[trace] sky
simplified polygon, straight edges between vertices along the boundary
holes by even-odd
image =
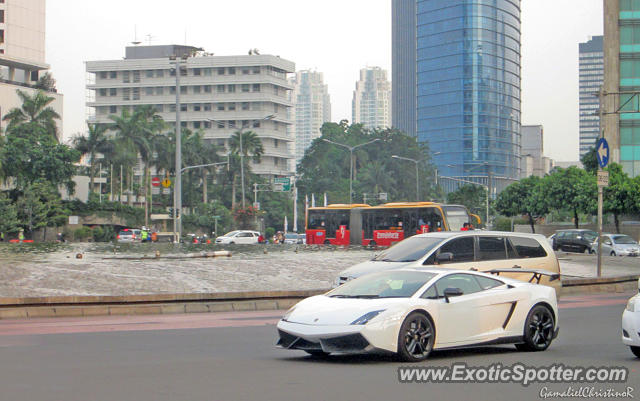
[[[258,48],[262,54],[274,54],[295,62],[297,70],[313,69],[323,73],[331,97],[333,121],[351,120],[351,100],[360,69],[369,66],[378,66],[387,70],[391,80],[391,0],[275,0],[213,1],[191,0],[172,1],[164,0],[47,0],[46,58],[57,81],[58,90],[64,94],[64,121],[63,130],[65,139],[86,131],[86,61],[119,59],[124,57],[125,47],[136,39],[144,44],[187,44],[200,47],[217,55],[247,54],[248,49]],[[558,161],[578,161],[578,43],[587,41],[590,36],[602,34],[602,0],[522,0],[522,124],[544,125],[544,154]]]

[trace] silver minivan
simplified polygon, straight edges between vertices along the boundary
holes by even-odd
[[[371,260],[353,266],[341,272],[334,282],[336,286],[362,275],[385,270],[426,266],[485,271],[500,268],[518,268],[544,270],[554,273],[560,273],[558,260],[551,246],[543,235],[523,233],[491,231],[457,231],[455,232],[434,232],[412,236],[383,251]],[[509,277],[517,278],[516,274]]]

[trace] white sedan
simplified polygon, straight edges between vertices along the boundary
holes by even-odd
[[[638,282],[639,293],[629,299],[622,317],[622,342],[630,347],[631,352],[637,357],[640,358],[640,278]]]
[[[404,361],[420,361],[426,359],[432,350],[480,345],[514,343],[519,350],[540,351],[547,349],[558,332],[558,310],[555,290],[551,287],[470,271],[433,268],[429,269],[402,269],[369,274],[353,280],[325,294],[308,298],[298,303],[287,312],[277,326],[279,337],[277,345],[286,349],[299,349],[313,355],[327,355],[331,353],[353,353],[386,352],[395,353]],[[536,274],[548,274],[537,270]]]
[[[259,239],[260,233],[256,231],[242,230],[237,230],[225,234],[216,238],[215,243],[218,244],[257,244]]]

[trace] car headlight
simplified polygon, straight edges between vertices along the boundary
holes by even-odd
[[[366,324],[375,317],[379,314],[386,310],[376,310],[378,311],[373,311],[365,314],[357,319],[350,324],[352,325],[362,325]]]
[[[635,304],[636,298],[634,297],[630,299],[629,300],[626,306],[626,310],[630,312],[635,312]]]
[[[295,305],[292,307],[283,315],[282,320],[287,321],[287,320],[295,309],[296,309],[296,307]]]

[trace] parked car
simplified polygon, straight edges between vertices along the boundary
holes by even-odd
[[[257,244],[260,233],[256,231],[244,230],[237,230],[225,234],[216,238],[215,243],[218,244]]]
[[[117,242],[122,243],[130,243],[138,241],[138,243],[141,239],[141,230],[139,229],[135,229],[125,228],[118,233],[117,238]]]
[[[306,235],[302,234],[292,233],[286,233],[284,236],[284,244],[305,244],[306,242]]]
[[[584,229],[569,229],[565,230],[558,230],[553,240],[553,250],[560,250],[570,252],[575,252],[584,253],[590,250],[594,241],[597,239],[598,233],[592,230]]]
[[[340,272],[334,284],[340,285],[352,279],[370,273],[387,270],[430,266],[456,269],[486,271],[499,268],[517,268],[543,270],[558,274],[560,270],[557,257],[543,235],[537,234],[491,231],[454,231],[452,232],[434,232],[412,236],[383,251],[371,260],[358,264]],[[520,278],[515,275],[508,275],[513,278]],[[531,275],[526,275],[527,281]],[[555,281],[554,286],[560,285]]]
[[[277,345],[282,348],[302,350],[312,355],[325,356],[331,353],[348,353],[393,352],[406,362],[423,361],[434,350],[454,347],[493,344],[514,344],[520,351],[545,351],[558,333],[558,313],[556,293],[553,288],[476,272],[436,268],[423,269],[404,269],[379,272],[358,278],[325,294],[311,297],[300,302],[287,311],[277,325],[279,339]]]
[[[622,340],[623,344],[628,345],[631,351],[636,357],[640,358],[640,294],[636,294],[628,300],[628,302],[622,317]],[[640,293],[640,278],[638,281],[638,289]]]
[[[640,256],[640,244],[628,235],[622,234],[618,234],[602,233],[602,255],[619,256]],[[597,253],[598,245],[598,238],[593,243],[589,253]]]

